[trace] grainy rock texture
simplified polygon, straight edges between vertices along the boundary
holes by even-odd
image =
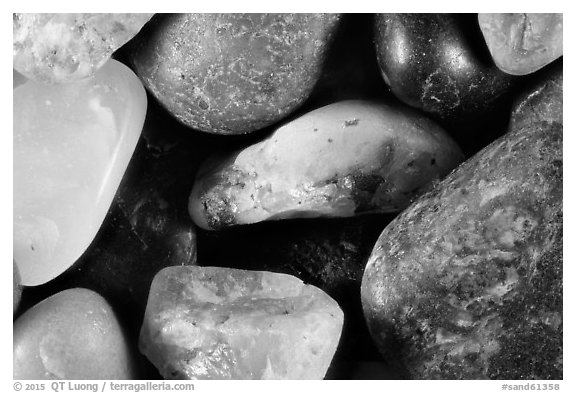
[[[394,94],[401,100],[409,105],[446,120],[462,120],[468,117],[478,117],[494,108],[501,97],[505,94],[512,84],[512,77],[499,70],[490,59],[490,54],[477,44],[471,25],[465,16],[448,14],[381,14],[376,16],[375,25],[375,38],[377,57],[384,79]]]
[[[105,299],[93,291],[81,288],[74,288],[57,293],[27,311],[15,321],[13,340],[13,379],[60,379],[73,380],[88,379],[92,380],[101,379],[139,379],[134,361],[134,351],[129,345],[112,309]]]
[[[444,176],[464,159],[460,149],[437,124],[423,116],[404,108],[394,108],[381,103],[364,101],[343,101],[312,111],[281,127],[263,141],[224,157],[215,157],[201,168],[190,197],[189,211],[196,224],[205,229],[218,229],[233,225],[300,217],[347,217],[363,213],[399,211],[431,184]]]
[[[151,289],[145,319],[140,338],[140,349],[158,368],[166,379],[323,379],[339,341],[343,320],[343,316],[338,304],[318,288],[308,285],[294,277],[284,274],[209,267],[166,267],[155,277]]]
[[[417,379],[562,379],[562,238],[562,125],[541,122],[513,131],[495,142],[461,166],[430,192],[424,195],[393,221],[381,234],[365,270],[361,292],[364,311],[373,338],[385,358],[405,368],[408,376]]]
[[[13,15],[13,67],[28,78],[38,81],[52,83],[66,83],[86,78],[92,75],[109,59],[113,52],[135,36],[145,23],[151,18],[153,14],[80,14],[68,13],[52,14],[48,13],[38,14],[24,14]]]
[[[478,18],[479,24],[488,47],[497,66],[506,73],[517,75],[526,75],[538,70],[560,57],[563,53],[563,13],[556,13],[500,13],[479,13]]]
[[[180,14],[176,15],[160,15],[151,22],[134,49],[133,62],[137,73],[145,85],[167,109],[172,114],[183,123],[193,128],[208,132],[222,134],[238,134],[251,132],[279,121],[301,105],[311,92],[322,71],[322,66],[331,37],[338,24],[340,16],[336,14]]]
[[[514,129],[523,127],[528,124],[540,121],[557,122],[563,125],[563,65],[561,61],[559,64],[554,64],[551,69],[541,70],[545,71],[537,81],[530,86],[515,99],[511,114],[510,125],[510,129]]]

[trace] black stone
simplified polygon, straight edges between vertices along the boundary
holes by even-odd
[[[492,108],[499,98],[510,88],[513,78],[497,69],[482,42],[476,23],[468,24],[466,15],[440,14],[381,14],[376,16],[375,25],[375,41],[378,60],[384,79],[394,94],[407,104],[444,119],[460,119],[470,116],[476,116]]]
[[[467,153],[473,154],[500,135],[507,126],[507,110],[501,111],[502,103],[520,79],[504,73],[495,66],[480,31],[474,14],[380,14],[375,17],[375,43],[378,62],[384,79],[390,89],[402,102],[425,112],[443,123]],[[499,120],[495,128],[493,120]]]

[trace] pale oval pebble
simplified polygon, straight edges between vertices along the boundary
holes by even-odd
[[[398,211],[405,207],[430,184],[444,176],[460,163],[464,157],[459,147],[438,124],[411,110],[370,101],[342,101],[310,112],[280,127],[265,140],[223,157],[215,157],[201,168],[190,197],[189,211],[196,224],[205,229],[217,229],[233,225],[255,223],[260,221],[303,217],[347,217],[365,213]]]
[[[13,203],[14,258],[20,270],[23,286],[41,285],[59,275],[75,262],[91,243],[107,212],[140,136],[146,112],[147,101],[144,88],[129,68],[111,59],[93,78],[69,84],[49,86],[29,80],[13,89],[13,127],[14,180]]]
[[[131,379],[138,378],[136,364],[134,356],[135,352],[130,346],[112,309],[105,299],[93,291],[81,288],[75,288],[60,292],[39,303],[27,311],[15,321],[13,329],[13,378],[25,380],[34,379],[64,379],[68,380],[85,379]]]

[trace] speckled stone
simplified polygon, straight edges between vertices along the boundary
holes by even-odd
[[[305,284],[297,278],[284,274],[223,268],[187,266],[164,268],[155,278],[152,284],[145,318],[140,337],[140,349],[159,370],[166,379],[322,379],[331,362],[341,334],[343,315],[337,303],[318,288]]]
[[[396,212],[405,207],[431,184],[446,175],[464,159],[459,147],[440,126],[431,120],[406,108],[388,106],[379,102],[355,100],[335,103],[310,112],[280,127],[265,140],[221,157],[213,157],[200,170],[190,197],[189,210],[195,223],[204,229],[220,229],[225,227],[271,220],[320,217],[344,217],[377,212]]]
[[[424,195],[386,227],[375,246],[364,273],[361,292],[364,311],[373,339],[390,363],[403,365],[409,377],[416,379],[563,379],[562,264],[563,217],[562,198],[562,124],[541,122],[508,133],[462,165],[430,192]]]
[[[338,24],[340,16],[335,14],[179,14],[157,16],[151,22],[134,49],[133,62],[136,71],[145,85],[154,95],[178,120],[195,129],[218,134],[238,134],[251,132],[279,121],[300,106],[309,95],[321,74],[322,66],[331,37]]]
[[[113,52],[135,36],[144,24],[150,19],[153,14],[84,14],[64,13],[54,14],[46,13],[40,14],[24,13],[13,15],[13,60],[14,68],[30,79],[50,83],[65,83],[86,78],[93,75],[109,59]]]
[[[546,72],[540,78],[525,89],[515,100],[511,112],[510,129],[514,129],[523,127],[528,124],[540,121],[557,122],[563,125],[563,66],[561,62],[558,65],[554,65],[552,69],[541,70]]]
[[[506,73],[517,75],[525,75],[535,72],[563,55],[563,13],[480,13],[477,18],[487,45],[497,66]]]
[[[446,120],[459,121],[472,117],[477,117],[493,109],[512,84],[512,77],[499,70],[493,63],[489,54],[475,39],[472,27],[476,22],[475,17],[471,22],[466,16],[450,14],[378,14],[375,19],[375,40],[377,57],[384,80],[398,98],[409,105]]]

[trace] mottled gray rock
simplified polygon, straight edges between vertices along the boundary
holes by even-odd
[[[562,302],[562,221],[562,124],[539,122],[513,131],[490,145],[443,180],[436,188],[419,199],[386,227],[375,246],[364,273],[361,292],[364,311],[373,339],[389,363],[403,366],[409,377],[417,379],[562,379]]]
[[[151,22],[134,49],[132,59],[137,73],[145,85],[173,116],[185,124],[195,129],[218,134],[236,134],[247,133],[273,124],[291,113],[307,99],[320,75],[332,35],[339,23],[339,14],[178,14],[158,16]]]

